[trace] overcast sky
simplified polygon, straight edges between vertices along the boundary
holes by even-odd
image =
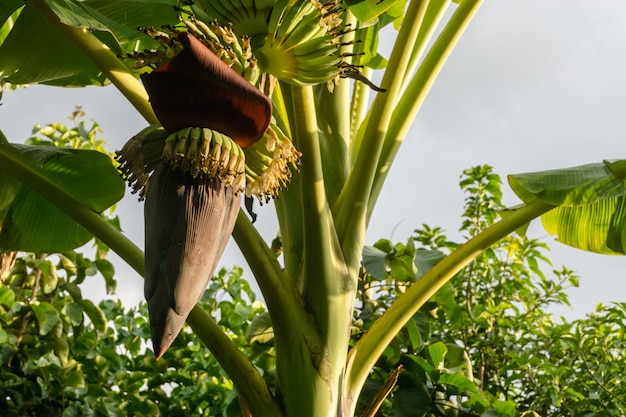
[[[457,238],[464,197],[457,185],[462,171],[474,165],[489,164],[504,178],[509,174],[557,168],[626,157],[626,2],[614,0],[583,1],[565,0],[494,0],[485,2],[438,79],[396,161],[371,222],[367,244],[384,237],[403,242],[422,223],[446,229],[450,237]],[[119,149],[126,140],[145,127],[146,123],[113,87],[101,88],[65,89],[34,86],[22,90],[5,92],[0,109],[0,127],[11,142],[21,142],[29,136],[33,123],[70,122],[67,118],[76,105],[82,105],[87,118],[99,121],[111,149]],[[555,310],[569,318],[584,316],[599,302],[626,301],[626,259],[585,253],[553,242],[540,227],[531,227],[531,234],[549,243],[552,248],[551,258],[556,268],[566,265],[581,275],[581,288],[569,291],[573,309]],[[128,192],[118,209],[123,228],[134,242],[143,247],[143,206]],[[143,280],[119,260],[117,264],[118,296],[133,304],[142,299]],[[259,210],[262,233],[269,239],[274,236],[276,229],[272,207]],[[231,244],[221,262],[223,266],[246,265],[235,244]],[[505,185],[505,204],[512,205],[520,203]],[[96,294],[104,291],[102,278],[90,278]]]

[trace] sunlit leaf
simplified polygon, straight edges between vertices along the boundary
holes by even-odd
[[[359,58],[359,65],[375,69],[381,69],[385,67],[388,61],[378,53],[378,46],[380,23],[377,23],[357,31],[356,35],[358,51],[363,54]]]
[[[542,216],[542,222],[547,232],[557,236],[557,240],[565,244],[588,251],[606,254],[626,254],[626,188],[621,174],[626,161],[605,162],[570,168],[509,176],[509,181],[513,190],[526,203],[538,198],[546,202],[559,206]]]
[[[541,217],[542,223],[547,232],[556,236],[559,242],[588,251],[605,254],[626,254],[626,196],[613,198],[601,200],[585,206],[564,206],[555,208]]]
[[[76,303],[66,303],[63,307],[62,311],[70,320],[72,325],[76,326],[81,324],[83,321],[83,309],[81,305]]]
[[[626,189],[622,180],[618,179],[612,172],[607,163],[597,163],[568,168],[531,173],[511,175],[509,177],[509,184],[519,198],[528,203],[538,198],[547,203],[557,205],[586,205],[602,199],[618,197],[626,194]]]
[[[449,319],[452,325],[456,327],[462,325],[462,310],[456,301],[455,289],[451,282],[448,282],[441,287],[434,296],[434,298],[442,307]]]
[[[11,289],[7,287],[3,286],[1,287],[0,288],[0,305],[3,305],[9,308],[12,308],[15,302],[15,292]]]
[[[413,281],[415,277],[416,269],[412,257],[406,255],[402,255],[393,257],[389,262],[389,266],[392,278],[398,281]]]
[[[86,387],[84,378],[82,374],[76,371],[70,371],[67,376],[65,380],[65,391],[71,391],[77,394],[82,393]]]
[[[409,338],[410,343],[414,350],[420,350],[424,343],[422,339],[417,323],[413,320],[409,320],[407,323],[406,328]]]
[[[58,282],[58,278],[56,273],[56,269],[50,260],[45,260],[37,263],[37,268],[41,270],[42,274],[41,280],[42,284],[42,289],[45,294],[49,294],[53,292],[57,287]]]
[[[24,5],[24,1],[20,0],[3,0],[0,4],[0,25],[4,23],[14,12]],[[3,38],[0,37],[0,44]]]
[[[414,261],[417,267],[418,271],[416,274],[416,278],[420,277],[431,269],[435,265],[444,258],[444,254],[440,251],[434,250],[430,250],[420,249],[416,251]]]
[[[461,392],[468,391],[473,392],[477,392],[477,389],[473,382],[468,379],[464,374],[456,372],[451,373],[442,373],[439,378],[437,382],[443,384],[453,386]]]
[[[105,259],[97,259],[94,263],[100,273],[101,273],[105,280],[106,288],[107,293],[111,293],[115,291],[116,285],[116,281],[114,278],[115,269],[113,264],[109,261]]]
[[[497,412],[499,417],[514,417],[517,415],[516,408],[516,404],[512,401],[495,400],[494,407]]]

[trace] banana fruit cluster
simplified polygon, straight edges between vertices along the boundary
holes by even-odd
[[[215,20],[211,21],[208,25],[191,14],[188,18],[179,17],[181,21],[185,26],[186,31],[187,30],[197,38],[233,70],[242,76],[254,85],[260,76],[260,70],[253,55],[249,36],[238,37],[235,33],[230,25],[221,25]]]
[[[133,62],[132,66],[142,72],[148,72],[158,67],[178,54],[183,49],[183,45],[179,39],[179,33],[187,31],[212,51],[221,60],[237,73],[254,85],[262,74],[256,59],[253,55],[249,36],[238,37],[230,25],[221,25],[215,20],[206,23],[192,15],[178,17],[182,25],[176,26],[165,26],[159,29],[151,28],[141,28],[145,34],[155,40],[163,47],[159,50],[137,52],[123,57]]]
[[[342,61],[339,51],[340,41],[340,22],[334,1],[324,5],[316,1],[278,0],[271,14],[268,26],[268,33],[266,41],[254,52],[263,71],[269,72],[280,80],[297,85],[313,85],[336,80],[339,75],[339,67]]]
[[[225,187],[233,187],[237,193],[243,191],[245,186],[245,156],[243,150],[231,138],[216,131],[206,128],[187,128],[169,135],[165,142],[162,159],[174,168],[179,168],[184,172],[189,173],[194,178],[201,176],[218,177]]]
[[[350,76],[359,69],[349,64],[341,54],[341,38],[346,32],[341,19],[337,0],[324,1],[314,0],[229,0],[223,1],[195,0],[193,4],[181,12],[179,25],[143,29],[144,33],[156,40],[164,47],[160,50],[139,52],[126,57],[135,61],[135,68],[146,67],[156,68],[183,49],[176,36],[182,31],[187,31],[197,38],[231,68],[253,84],[257,83],[262,72],[267,73],[284,82],[296,85],[311,85],[326,83],[331,89],[341,76]]]
[[[277,197],[280,190],[286,188],[291,179],[293,169],[298,169],[301,154],[295,148],[289,139],[273,121],[262,138],[254,146],[243,149],[227,136],[207,128],[187,128],[169,135],[160,125],[149,126],[131,138],[116,155],[122,177],[129,183],[133,194],[138,194],[141,201],[145,198],[149,184],[150,175],[160,161],[164,161],[174,168],[178,168],[194,177],[207,176],[213,177],[218,176],[224,185],[233,187],[236,192],[245,191],[246,197],[255,196],[262,203]]]

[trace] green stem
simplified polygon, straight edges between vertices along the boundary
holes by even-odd
[[[319,141],[321,149],[325,188],[329,206],[333,205],[340,193],[347,179],[351,165],[350,150],[350,97],[352,81],[346,78],[340,78],[334,85],[332,93],[329,89],[327,84],[321,84],[316,87],[316,102],[318,121],[318,126],[320,133]],[[345,56],[344,61],[350,63],[355,35],[355,31],[349,31],[341,37],[342,45],[339,50],[340,55]],[[343,18],[345,27],[356,27],[356,18],[347,10]]]
[[[415,45],[411,54],[410,60],[403,77],[404,79],[402,87],[402,91],[405,91],[413,73],[418,66],[426,49],[438,27],[440,22],[452,1],[450,0],[431,0],[427,11]]]
[[[319,144],[321,148],[323,175],[327,201],[332,205],[339,195],[347,179],[351,163],[349,154],[350,144],[350,120],[349,115],[350,83],[349,79],[343,79],[334,88],[333,93],[329,92],[326,84],[317,86],[317,105],[318,125],[320,133],[319,138]]]
[[[282,191],[279,199],[274,200],[277,214],[283,247],[284,268],[288,276],[295,282],[297,287],[301,289],[300,272],[304,242],[302,229],[303,211],[300,186],[300,175],[295,172],[287,190]],[[279,81],[275,86],[274,95],[275,109],[279,112],[278,116],[283,121],[285,132],[290,138],[295,139],[294,134],[295,129],[291,85]]]
[[[292,88],[296,128],[297,144],[302,153],[301,180],[301,192],[302,206],[305,207],[303,226],[304,235],[303,284],[303,293],[315,316],[325,337],[337,327],[336,316],[330,313],[329,297],[340,296],[356,286],[354,282],[342,282],[347,278],[347,271],[341,271],[338,276],[338,270],[343,263],[341,253],[338,249],[338,243],[331,214],[326,197],[325,187],[316,117],[315,104],[311,87]]]
[[[136,245],[120,232],[113,227],[103,216],[89,208],[39,170],[33,161],[20,153],[8,144],[0,144],[0,170],[6,173],[39,194],[58,207],[75,220],[114,251],[143,277],[144,270],[144,254]]]
[[[411,52],[416,41],[427,6],[429,0],[411,0],[405,17],[390,57],[387,70],[384,75],[380,86],[388,91],[377,95],[370,110],[366,128],[358,130],[363,136],[361,140],[357,138],[355,146],[359,149],[353,168],[338,200],[333,209],[338,235],[349,266],[356,275],[361,253],[361,248],[365,233],[366,218],[369,196],[375,176],[376,168],[386,134],[402,85],[404,70],[408,64]]]
[[[302,300],[294,284],[281,268],[275,256],[243,211],[239,211],[237,220],[233,235],[256,279],[270,312],[275,333],[278,339],[291,332],[294,327],[298,328],[302,331],[317,333],[317,327],[309,328],[313,321],[308,315],[303,305]]]
[[[305,345],[306,335],[287,346],[283,355],[277,355],[280,391],[285,401],[285,407],[287,415],[329,416],[336,410],[340,393],[340,388],[348,345],[352,293],[350,289],[352,285],[343,261],[326,196],[314,96],[312,87],[291,87],[291,95],[293,107],[292,129],[297,147],[302,153],[302,161],[299,178],[300,182],[302,214],[300,221],[303,233],[303,252],[300,272],[303,296],[309,310],[314,314],[315,322],[319,328],[314,332],[322,337],[320,343],[313,346]],[[293,327],[291,331],[298,335],[302,330]]]
[[[361,82],[355,82],[352,95],[351,110],[351,150],[352,155],[358,154],[358,149],[355,148],[355,140],[358,134],[359,126],[363,126],[370,95],[370,87]],[[361,70],[362,75],[368,79],[371,79],[373,72],[372,68],[366,67]]]
[[[285,400],[285,408],[287,415],[301,415],[302,409],[313,409],[314,399],[330,391],[321,384],[312,387],[302,382],[319,382],[320,369],[325,369],[324,364],[327,360],[323,341],[314,318],[307,310],[294,282],[280,268],[273,254],[246,216],[240,212],[233,235],[255,276],[266,301],[271,318],[274,331],[277,362],[277,390]]]
[[[274,91],[272,97],[273,111],[273,115],[277,122],[279,126],[290,139],[292,137],[291,128],[289,124],[289,116],[286,97],[283,93],[285,84],[280,83],[282,82],[277,81],[275,85]]]
[[[239,393],[244,397],[246,404],[250,409],[255,417],[283,417],[283,413],[270,391],[265,381],[256,368],[232,342],[209,315],[203,310],[196,306],[187,318],[187,322],[202,341],[214,355],[224,370],[232,379]]]
[[[280,198],[274,200],[279,227],[283,253],[283,261],[285,273],[294,283],[296,287],[301,288],[301,282],[299,282],[299,276],[302,258],[303,245],[302,222],[302,209],[301,205],[299,175],[294,175],[288,189],[281,192]]]
[[[109,48],[90,33],[88,28],[74,27],[63,24],[58,17],[48,6],[44,0],[29,0],[28,4],[32,6],[38,11],[82,51],[107,77],[131,103],[146,120],[150,125],[159,123],[148,100],[147,92],[129,69]]]
[[[406,90],[402,95],[394,111],[376,169],[376,174],[371,191],[367,217],[370,217],[392,163],[419,110],[442,68],[481,4],[483,0],[468,0],[461,3],[440,35],[435,42],[409,84]]]
[[[355,400],[358,396],[365,382],[370,371],[384,350],[402,328],[425,303],[449,280],[458,272],[485,250],[506,236],[524,225],[555,207],[540,200],[535,200],[510,214],[461,246],[437,264],[417,281],[402,295],[391,306],[372,326],[368,331],[354,346],[348,354],[349,374],[347,383],[349,398]]]

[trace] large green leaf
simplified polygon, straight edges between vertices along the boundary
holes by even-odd
[[[585,206],[564,206],[558,207],[542,216],[542,223],[547,232],[557,236],[558,241],[567,245],[588,251],[605,254],[626,254],[626,197],[622,196],[614,198],[601,200]]]
[[[508,176],[510,187],[526,204],[538,198],[547,203],[557,205],[583,205],[590,204],[599,200],[621,196],[626,194],[626,189],[622,180],[615,176],[608,162],[604,162],[568,168],[530,173],[512,175]]]
[[[0,172],[0,220],[2,224],[0,231],[0,251],[9,250],[18,250],[36,252],[58,252],[73,249],[87,242],[93,236],[60,209],[14,179],[9,172]],[[94,211],[101,212],[120,200],[124,193],[124,184],[108,156],[96,151],[58,148],[47,146],[35,146],[13,145],[14,149],[31,158],[33,168]]]
[[[3,0],[0,4],[0,22],[4,22],[17,10],[25,4],[22,0]]]
[[[106,79],[100,70],[75,46],[60,32],[28,4],[23,10],[12,29],[0,47],[0,80],[10,82],[15,85],[20,84],[40,83],[51,85],[70,86],[103,85]]]
[[[0,79],[15,84],[26,84],[39,83],[51,85],[69,86],[102,85],[106,83],[106,78],[97,66],[92,63],[72,42],[33,7],[27,4],[9,33],[0,46]],[[159,26],[177,23],[176,0],[163,0],[151,2],[142,0],[94,0],[82,2],[74,0],[48,0],[46,2],[62,23],[86,28],[106,46],[118,55],[138,50],[153,48],[156,43],[137,29],[140,27]],[[12,8],[7,5],[0,8],[0,15],[8,16]]]
[[[626,190],[622,174],[626,161],[606,162],[570,168],[509,176],[509,182],[514,192],[526,203],[538,198],[558,207],[542,216],[542,222],[547,232],[557,236],[557,240],[565,244],[588,251],[606,254],[626,254]]]

